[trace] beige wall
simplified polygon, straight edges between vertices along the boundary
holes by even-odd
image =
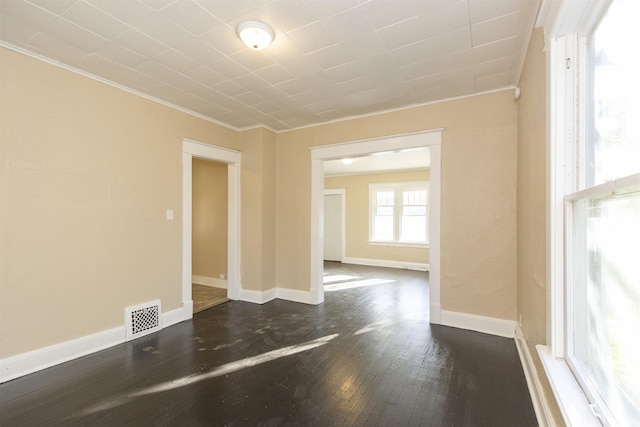
[[[446,310],[512,320],[516,319],[516,185],[517,113],[512,90],[504,91],[373,116],[278,133],[276,182],[277,188],[277,249],[276,269],[278,286],[308,291],[310,278],[310,147],[398,134],[444,128],[442,145],[441,306]]]
[[[518,148],[517,229],[518,273],[517,292],[518,310],[523,335],[526,340],[553,416],[557,426],[565,425],[563,421],[534,345],[546,344],[546,310],[547,268],[546,261],[548,244],[546,237],[547,187],[546,150],[546,64],[543,29],[535,29],[530,42],[519,85],[521,89],[521,97],[518,103]]]
[[[241,198],[242,220],[241,229],[242,287],[249,290],[262,291],[274,288],[276,280],[275,265],[276,242],[275,238],[276,196],[275,178],[276,170],[276,134],[264,129],[254,129],[249,131],[242,132],[240,136],[240,148],[242,152]]]
[[[222,274],[227,275],[227,228],[228,204],[227,200],[228,190],[228,168],[226,164],[194,158],[192,166],[192,275],[218,279]]]
[[[325,178],[325,189],[345,188],[345,257],[367,259],[429,264],[429,248],[423,248],[376,245],[368,244],[369,234],[369,184],[374,183],[404,182],[409,181],[429,181],[429,169],[421,170],[338,176]]]
[[[160,298],[164,312],[181,307],[182,189],[181,138],[185,137],[234,149],[238,149],[238,133],[40,61],[0,48],[1,185],[0,196],[0,358],[6,357],[123,325],[124,307]],[[165,220],[166,208],[175,210],[175,221]]]

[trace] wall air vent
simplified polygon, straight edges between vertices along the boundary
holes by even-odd
[[[135,339],[159,330],[162,328],[161,323],[161,302],[158,300],[143,304],[126,308],[125,313],[126,340],[130,340]]]

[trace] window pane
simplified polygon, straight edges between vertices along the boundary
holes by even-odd
[[[403,191],[402,195],[403,199],[403,205],[426,205],[426,190],[411,190],[409,191]]]
[[[380,206],[376,208],[376,216],[393,216],[393,211],[394,211],[393,207],[384,207],[386,206],[380,207]]]
[[[381,240],[390,241],[394,239],[393,234],[393,216],[376,216],[374,219],[374,233],[373,240]]]
[[[586,372],[588,377],[621,425],[640,425],[640,390],[638,383],[640,374],[640,190],[629,194],[598,199],[581,200],[573,204],[573,296],[574,356]]]
[[[593,83],[591,99],[592,125],[586,148],[586,186],[592,186],[624,176],[640,172],[640,78],[640,57],[637,53],[637,42],[640,38],[640,26],[637,21],[640,11],[640,0],[616,0],[612,4],[591,39],[591,68]]]
[[[392,191],[377,191],[376,194],[376,205],[379,206],[384,205],[389,206],[393,206],[394,204],[394,191],[390,190]]]
[[[425,217],[426,215],[426,206],[406,206],[404,207],[403,208],[403,216],[421,216]]]
[[[427,236],[427,228],[426,217],[422,216],[403,216],[401,224],[401,232],[400,240],[406,242],[426,242]]]

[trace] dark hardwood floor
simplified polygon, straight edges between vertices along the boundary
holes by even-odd
[[[335,426],[537,426],[514,340],[428,324],[428,273],[327,263],[325,304],[313,306],[278,300],[262,305],[232,301],[198,313],[193,319],[133,341],[0,385],[0,426],[17,426],[85,425],[94,426]]]

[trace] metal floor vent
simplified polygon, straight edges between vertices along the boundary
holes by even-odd
[[[143,304],[126,308],[125,313],[126,339],[129,340],[137,338],[159,330],[161,329],[161,304],[159,300]]]

